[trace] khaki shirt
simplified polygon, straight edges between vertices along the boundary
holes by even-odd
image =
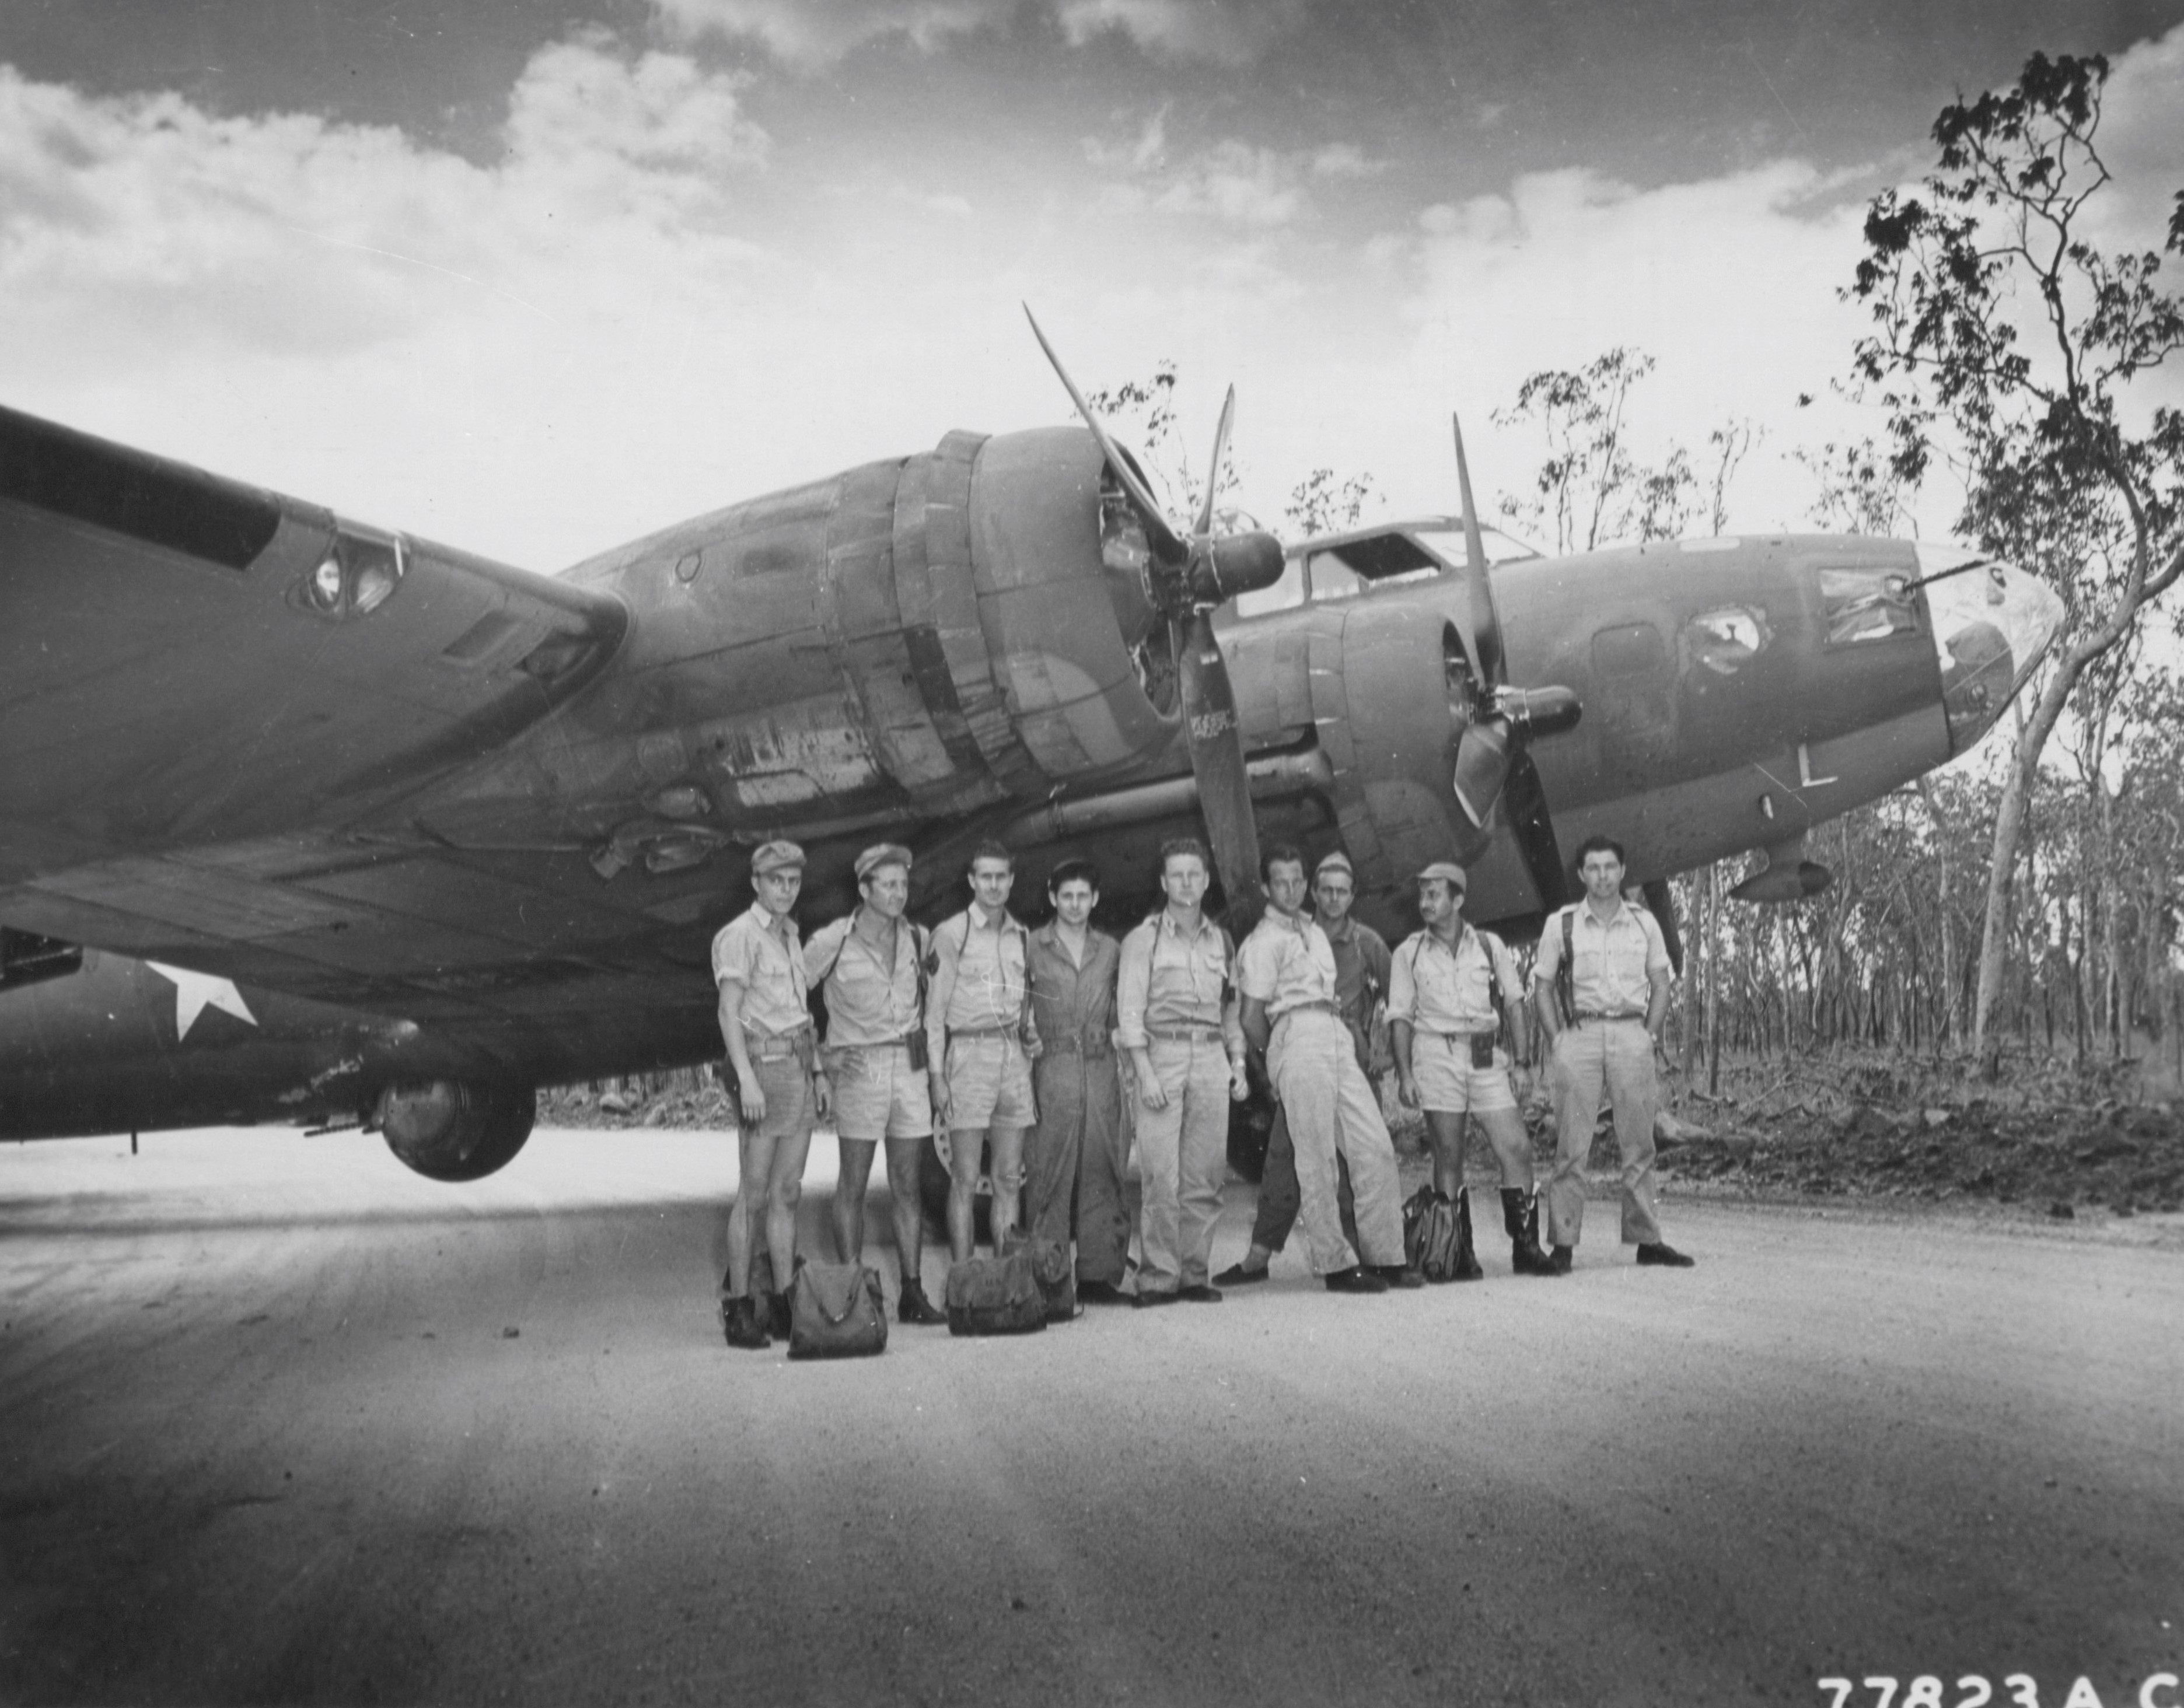
[[[796,924],[792,917],[776,918],[756,903],[751,908],[722,928],[711,944],[711,966],[716,986],[733,982],[744,988],[739,1018],[747,1036],[780,1037],[809,1026],[808,988]]]
[[[1319,925],[1334,950],[1336,969],[1335,998],[1345,1021],[1361,1039],[1370,1026],[1374,1004],[1387,995],[1390,988],[1391,954],[1384,940],[1373,929],[1359,922],[1353,913],[1332,927],[1322,921]]]
[[[926,1023],[933,1062],[944,1061],[947,1038],[952,1033],[1003,1031],[1012,1036],[1026,1026],[1029,932],[1005,909],[989,915],[974,901],[967,910],[944,921],[931,936],[933,969],[928,996]],[[1031,1049],[1038,1035],[1033,1028],[1022,1040]]]
[[[1651,974],[1669,971],[1670,964],[1659,926],[1650,913],[1622,900],[1607,925],[1597,920],[1587,899],[1550,915],[1542,931],[1534,975],[1535,989],[1551,989],[1563,954],[1563,915],[1573,915],[1573,995],[1579,1016],[1645,1017],[1652,999]]]
[[[917,960],[925,949],[918,928],[907,920],[898,921],[893,966],[855,928],[864,910],[861,908],[820,929],[805,945],[804,957],[807,982],[821,984],[827,1010],[827,1043],[830,1048],[871,1047],[894,1043],[923,1026]]]
[[[1073,961],[1052,921],[1031,932],[1029,963],[1033,1008],[1039,1038],[1048,1049],[1072,1049],[1089,1057],[1112,1055],[1120,946],[1110,935],[1087,926],[1083,963]]]
[[[1233,972],[1233,957],[1226,932],[1202,915],[1195,934],[1186,937],[1166,907],[1128,933],[1121,944],[1117,982],[1117,1042],[1128,1049],[1146,1047],[1151,1030],[1198,1026],[1220,1026],[1231,1060],[1241,1060],[1244,1040],[1234,1003],[1224,996]]]
[[[1296,1008],[1312,1003],[1335,1004],[1338,978],[1335,954],[1325,932],[1307,915],[1288,916],[1269,906],[1239,954],[1236,980],[1242,995],[1265,1004],[1270,1021],[1277,1021]]]
[[[1428,1032],[1447,1035],[1491,1032],[1498,1024],[1491,988],[1498,983],[1505,1004],[1522,1001],[1523,991],[1512,956],[1498,937],[1466,923],[1453,949],[1429,930],[1421,930],[1405,940],[1394,956],[1390,976],[1389,1019]]]

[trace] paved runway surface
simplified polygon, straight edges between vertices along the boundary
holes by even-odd
[[[422,1182],[361,1136],[159,1135],[0,1151],[0,1700],[42,1700],[1828,1704],[1819,1677],[1936,1675],[1955,1705],[1961,1676],[2027,1673],[2057,1708],[2081,1675],[2111,1708],[2184,1655],[2184,1253],[2147,1221],[2122,1238],[1669,1202],[1669,1236],[1702,1258],[1691,1273],[1635,1270],[1602,1204],[1574,1278],[1517,1281],[1494,1239],[1485,1283],[1369,1299],[1328,1296],[1287,1256],[1273,1281],[1212,1307],[1111,1311],[1012,1343],[899,1329],[883,1360],[810,1366],[722,1345],[711,1304],[733,1154],[717,1138],[541,1133],[507,1174],[467,1189]],[[1233,1188],[1216,1262],[1241,1252],[1248,1193]]]

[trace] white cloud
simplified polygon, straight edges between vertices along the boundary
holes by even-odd
[[[1251,0],[1251,3],[1223,3],[1223,0],[1059,0],[1055,9],[1069,42],[1080,46],[1106,31],[1122,31],[1151,57],[1170,61],[1203,60],[1235,69],[1250,64],[1301,22],[1308,8],[1306,0]]]
[[[1383,170],[1383,164],[1370,160],[1354,145],[1336,142],[1312,150],[1280,150],[1225,138],[1173,167],[1169,164],[1166,107],[1151,117],[1132,141],[1112,143],[1089,138],[1084,146],[1088,160],[1097,168],[1130,175],[1106,191],[1106,206],[1120,213],[1150,209],[1164,214],[1211,220],[1245,230],[1268,230],[1291,225],[1310,210],[1310,184],[1370,177]]]
[[[779,60],[805,71],[824,69],[870,42],[890,37],[905,38],[922,51],[933,52],[950,38],[1000,24],[1014,11],[1016,0],[654,0],[658,13],[671,29],[691,38],[710,34],[758,42]]]

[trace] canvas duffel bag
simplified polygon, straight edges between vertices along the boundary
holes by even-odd
[[[878,1272],[856,1265],[814,1263],[800,1260],[791,1287],[788,1356],[793,1359],[873,1355],[885,1351],[888,1337],[888,1321]]]
[[[1047,1306],[1028,1249],[1020,1247],[1002,1256],[971,1259],[950,1266],[945,1288],[946,1311],[952,1335],[1014,1334],[1043,1330],[1047,1321]]]

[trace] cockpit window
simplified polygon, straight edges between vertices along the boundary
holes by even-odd
[[[1819,576],[1829,645],[1857,644],[1919,632],[1916,597],[1907,573],[1875,569],[1822,569]]]
[[[1238,617],[1251,617],[1301,606],[1305,598],[1304,566],[1302,558],[1293,555],[1286,559],[1280,578],[1268,587],[1239,594],[1234,604]]]

